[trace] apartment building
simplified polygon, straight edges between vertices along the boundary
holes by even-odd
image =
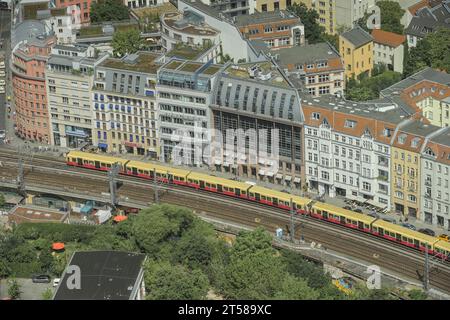
[[[345,73],[347,79],[354,77],[356,80],[358,76],[365,73],[370,75],[373,65],[373,37],[360,27],[357,26],[352,29],[344,33],[339,36],[339,50],[340,54],[344,60],[346,72]]]
[[[268,54],[273,60],[288,76],[294,86],[303,92],[316,97],[329,94],[338,95],[342,96],[345,88],[345,71],[343,61],[336,49],[328,43],[320,43],[311,45],[297,46],[291,48],[269,51]]]
[[[93,114],[91,106],[91,96],[93,84],[94,68],[103,60],[107,57],[107,53],[97,57],[93,47],[70,46],[55,45],[52,50],[47,63],[47,68],[45,72],[46,78],[47,95],[49,114],[51,144],[69,148],[78,148],[84,144],[88,144],[92,143],[92,138]]]
[[[445,127],[450,126],[450,74],[427,67],[420,71],[401,81],[381,91],[380,95],[384,97],[392,97],[392,99],[399,100],[413,109],[413,113],[420,113],[433,125],[440,127]]]
[[[255,0],[219,0],[221,1],[213,0],[201,0],[204,4],[221,13],[226,16],[231,17],[235,17],[241,15],[247,15],[255,13]]]
[[[123,0],[124,5],[131,9],[140,8],[152,7],[161,5],[170,1],[168,0]]]
[[[213,128],[221,133],[221,137],[214,137],[220,140],[228,147],[220,153],[214,155],[214,170],[225,172],[263,182],[276,183],[285,186],[299,189],[303,186],[302,129],[303,117],[298,93],[271,62],[263,62],[253,64],[232,64],[228,66],[218,79],[211,108],[214,121]],[[253,140],[250,133],[254,129],[257,136]],[[278,133],[278,139],[275,135],[274,128]]]
[[[190,10],[185,10],[184,12],[168,13],[161,15],[160,19],[161,27],[161,40],[163,48],[167,50],[173,50],[178,44],[183,43],[192,46],[207,48],[220,44],[219,31],[206,24],[204,17]]]
[[[239,30],[244,37],[250,40],[261,40],[270,48],[274,49],[285,48],[289,48],[295,46],[303,45],[305,41],[305,35],[304,26],[298,17],[284,10],[268,12],[256,12],[251,15],[241,15],[234,18],[234,24]]]
[[[421,158],[421,209],[423,213],[423,220],[427,223],[437,225],[445,229],[450,231],[450,181],[450,128],[445,128],[438,131],[433,137],[429,138],[422,149]]]
[[[90,22],[90,12],[91,4],[96,0],[51,0],[50,7],[59,8],[69,8],[70,14],[74,20],[74,22],[80,22],[81,24],[85,24]]]
[[[392,190],[391,199],[394,211],[402,215],[424,220],[423,214],[420,203],[422,190],[421,189],[421,153],[427,136],[439,129],[420,120],[413,120],[399,127],[392,142],[391,186]]]
[[[41,11],[38,11],[37,18],[46,24],[46,28],[54,33],[57,39],[57,44],[70,44],[75,42],[76,38],[76,31],[80,25],[75,23],[74,18],[70,14],[69,8],[65,9],[53,9]]]
[[[341,27],[347,28],[351,28],[354,26],[355,22],[364,17],[365,13],[371,13],[377,0],[347,0],[343,1],[335,0],[335,14],[336,28]]]
[[[157,120],[161,144],[161,161],[179,164],[178,160],[187,165],[196,165],[194,156],[196,151],[194,144],[204,147],[211,144],[206,129],[211,128],[211,116],[209,106],[211,102],[212,92],[217,76],[223,66],[214,64],[172,59],[159,68],[157,78],[156,88],[157,94],[157,105],[159,116]],[[183,137],[193,140],[184,144]],[[185,150],[175,148],[180,143]]]
[[[51,47],[56,43],[56,37],[52,34],[47,32],[43,23],[35,20],[26,20],[16,26],[12,33],[12,54],[11,65],[13,96],[16,113],[16,131],[18,135],[25,139],[45,143],[50,143],[50,136],[48,112],[45,76],[47,61],[51,51]]]
[[[434,1],[420,2],[416,7],[412,7],[410,12],[414,12],[405,31],[407,38],[408,47],[415,47],[420,40],[424,38],[428,34],[434,32],[439,28],[450,28],[449,20],[450,18],[450,0],[446,0],[442,1]]]
[[[367,200],[372,204],[379,207],[391,208],[390,189],[390,169],[392,153],[390,143],[397,125],[406,119],[407,115],[400,107],[384,100],[362,103],[356,103],[329,96],[317,98],[302,98],[302,104],[305,120],[305,171],[308,188],[331,197],[338,195],[348,197],[357,197]]]
[[[120,59],[109,58],[100,63],[95,69],[94,85],[91,96],[93,108],[93,144],[106,152],[129,153],[137,155],[146,155],[153,159],[158,159],[159,155],[158,118],[158,111],[156,105],[156,74],[159,66],[155,61],[159,56],[144,52],[127,55]]]
[[[404,45],[406,40],[406,36],[390,32],[384,31],[380,29],[374,29],[371,34],[373,38],[373,56],[374,64],[384,64],[388,69],[396,72],[403,73]]]

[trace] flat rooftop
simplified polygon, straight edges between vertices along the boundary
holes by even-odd
[[[178,30],[178,31],[186,34],[202,36],[215,36],[220,32],[201,21],[196,21],[193,19],[185,18],[183,13],[176,13],[168,13],[164,15],[163,20],[164,24],[171,28]]]
[[[19,219],[23,222],[63,222],[65,219],[68,213],[66,212],[59,211],[55,209],[53,210],[48,208],[44,208],[33,206],[19,206],[14,209],[9,215],[10,219],[14,217]]]
[[[225,69],[224,73],[229,76],[259,82],[266,84],[270,84],[279,86],[284,87],[291,87],[287,80],[285,78],[271,62],[266,61],[266,62],[249,63],[235,64],[231,65]],[[259,70],[259,75],[253,76],[249,70],[253,68]]]
[[[108,68],[117,69],[147,73],[152,73],[156,74],[157,71],[160,65],[155,64],[155,59],[159,57],[158,55],[149,53],[144,53],[140,52],[142,53],[137,53],[134,60],[129,62],[125,58],[119,59],[111,58],[107,59],[100,64],[99,67],[104,67]]]
[[[65,272],[54,296],[54,300],[130,300],[132,293],[139,289],[140,283],[138,283],[139,277],[145,257],[144,254],[116,251],[86,251],[84,252],[75,252],[70,260],[69,265],[78,265],[81,271],[81,288],[76,290],[69,289],[66,284],[70,275]]]
[[[79,37],[82,38],[99,37],[103,36],[110,35],[103,32],[103,25],[88,25],[90,26],[81,27],[79,31]],[[131,23],[112,24],[113,28],[114,28],[114,32],[123,31],[125,31],[131,29],[139,29],[139,25],[137,23],[129,22]]]
[[[194,60],[200,56],[202,54],[207,51],[207,49],[198,47],[193,47],[185,45],[181,45],[166,53],[166,57],[174,57],[185,60]]]
[[[283,20],[296,19],[300,22],[300,19],[295,15],[289,12],[284,10],[279,11],[265,12],[256,12],[252,14],[248,15],[239,15],[235,17],[235,25],[240,27],[241,26],[245,26],[257,24],[277,22],[283,22]]]
[[[200,69],[205,66],[205,63],[189,61],[173,60],[164,65],[162,69],[168,70],[179,71],[190,73],[195,73]],[[222,69],[222,65],[211,64],[201,71],[199,74],[210,76],[214,75]]]
[[[297,64],[301,65],[309,63],[314,63],[320,61],[326,61],[330,59],[340,58],[340,56],[333,47],[329,44],[324,42],[324,43],[311,44],[300,46],[295,46],[291,48],[284,48],[276,50],[270,51],[271,55],[278,55],[278,60],[281,65],[293,64]]]

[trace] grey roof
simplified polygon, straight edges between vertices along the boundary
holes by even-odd
[[[114,251],[89,251],[85,252],[75,252],[73,255],[69,265],[75,265],[80,268],[81,284],[81,288],[76,290],[70,289],[66,285],[71,274],[64,273],[59,286],[54,297],[55,300],[128,300],[139,284],[137,281],[142,268],[142,264],[145,258],[144,254]]]
[[[300,18],[289,12],[284,10],[279,11],[265,12],[255,12],[254,14],[246,15],[241,15],[234,17],[235,21],[235,25],[240,26],[245,26],[253,24],[267,23],[278,22],[283,19],[289,19],[287,18],[293,19],[297,18],[300,23]]]
[[[450,0],[445,0],[440,4],[433,7],[434,8],[425,7],[417,11],[416,15],[412,18],[410,23],[405,30],[405,34],[413,35],[422,38],[426,36],[430,32],[434,32],[438,27],[450,28]]]
[[[337,97],[333,95],[324,95],[317,98],[307,95],[302,96],[302,105],[308,105],[319,106],[327,109],[349,114],[365,117],[369,117],[373,119],[387,122],[397,124],[407,119],[410,115],[392,101],[388,99],[379,99],[363,102],[356,102]]]
[[[84,46],[78,45],[71,46],[58,44],[54,46],[55,49],[71,51],[80,52],[85,52],[88,48],[88,46]]]
[[[50,55],[50,56],[47,63],[50,64],[57,65],[61,65],[69,67],[72,67],[74,61],[81,61],[82,58],[80,57],[69,57],[58,55]]]
[[[442,145],[449,146],[450,148],[450,127],[447,127],[446,130],[445,130],[438,134],[434,136],[429,140],[431,141]]]
[[[437,131],[438,130],[442,128],[440,127],[423,123],[422,121],[416,120],[409,123],[402,127],[401,127],[400,131],[407,133],[408,133],[422,137],[425,137],[432,133]]]
[[[208,15],[220,20],[222,19],[222,15],[220,11],[217,9],[204,3],[199,0],[179,0],[178,3],[178,7],[179,11],[181,7],[182,10],[183,8],[180,4],[184,2],[188,5],[194,7],[194,8],[199,10]]]
[[[348,40],[351,43],[357,48],[368,43],[368,42],[373,41],[373,37],[363,29],[361,27],[357,26],[352,29],[342,34],[341,36]]]
[[[291,48],[280,49],[272,51],[272,55],[278,55],[278,59],[275,60],[282,66],[286,66],[288,64],[298,64],[302,65],[307,63],[311,63],[319,61],[326,61],[332,58],[339,58],[340,56],[336,51],[330,44],[324,42],[322,43],[313,44],[301,46],[294,46]]]
[[[386,96],[400,94],[401,91],[418,83],[426,80],[431,82],[435,82],[440,84],[450,86],[450,75],[444,72],[441,72],[429,67],[426,67],[420,71],[401,81],[396,83],[388,88],[382,90],[380,93],[382,96]]]

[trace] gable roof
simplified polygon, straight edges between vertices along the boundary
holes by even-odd
[[[379,43],[390,46],[391,47],[397,47],[401,45],[405,42],[406,38],[406,36],[397,34],[395,33],[389,32],[379,29],[374,29],[372,32],[372,36],[374,40],[374,42]]]
[[[373,37],[363,29],[361,27],[357,26],[356,27],[340,35],[351,43],[357,48],[362,46],[372,41],[373,41]]]

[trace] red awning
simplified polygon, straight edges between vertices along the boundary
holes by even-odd
[[[64,249],[65,246],[64,243],[59,242],[57,243],[53,243],[52,248],[54,250],[60,250]]]
[[[116,216],[112,219],[116,222],[120,222],[123,221],[127,219],[127,216],[119,215],[117,216]]]

